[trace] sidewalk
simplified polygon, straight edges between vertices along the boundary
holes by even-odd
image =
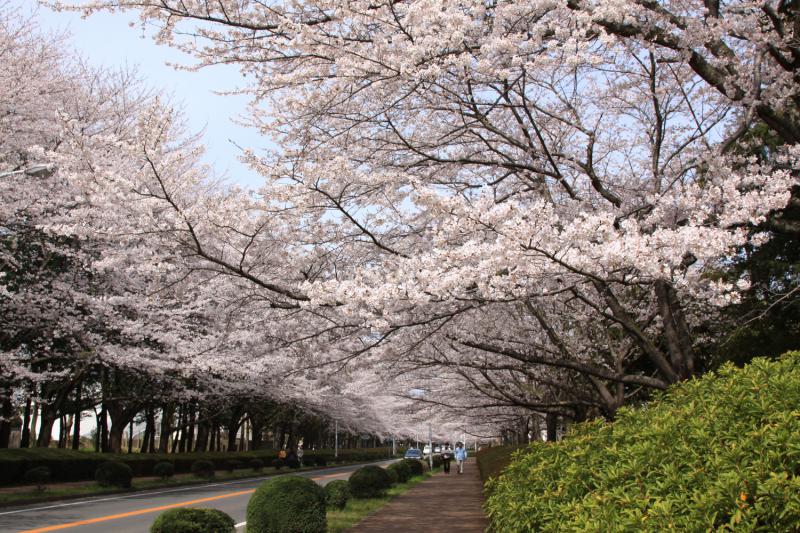
[[[470,457],[466,462],[464,475],[458,475],[454,462],[449,475],[439,473],[392,500],[374,514],[364,519],[348,531],[352,533],[379,533],[421,531],[432,533],[443,532],[474,533],[483,533],[489,525],[482,509],[483,501],[482,486],[475,459]]]

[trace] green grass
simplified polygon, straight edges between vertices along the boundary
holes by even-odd
[[[418,476],[411,479],[405,483],[400,483],[395,485],[388,490],[385,496],[378,498],[359,499],[351,498],[344,509],[339,510],[335,509],[328,509],[327,514],[327,529],[328,533],[337,533],[342,532],[350,528],[367,516],[377,511],[392,499],[397,496],[407,491],[432,475],[431,473],[426,473],[422,476]]]

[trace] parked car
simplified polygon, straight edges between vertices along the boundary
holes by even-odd
[[[422,457],[422,452],[417,448],[409,448],[405,453],[404,458],[409,459],[421,459]]]
[[[425,445],[423,449],[423,455],[427,457],[428,456],[431,454],[431,449],[430,445]]]
[[[441,446],[437,445],[434,448],[434,454],[440,454],[442,449]]]

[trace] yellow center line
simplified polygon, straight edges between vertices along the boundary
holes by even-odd
[[[79,526],[120,519],[144,514],[151,513],[173,508],[186,506],[233,497],[251,494],[256,489],[248,489],[250,490],[239,491],[221,495],[150,508],[141,509],[134,511],[88,519],[61,524],[23,531],[22,533],[42,533],[60,530]],[[310,478],[316,480],[339,476],[348,472],[332,474],[317,476]]]

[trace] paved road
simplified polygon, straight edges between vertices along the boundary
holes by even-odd
[[[252,492],[266,477],[252,479],[175,488],[73,501],[54,502],[21,508],[8,508],[0,510],[0,532],[31,533],[40,533],[63,530],[69,533],[146,533],[157,515],[167,508],[188,506],[214,508],[225,512],[236,520],[238,531],[244,531],[246,507]],[[313,479],[322,486],[335,479],[346,479],[361,465],[339,467],[302,472],[295,474]],[[387,461],[379,464],[386,465],[393,461]]]

